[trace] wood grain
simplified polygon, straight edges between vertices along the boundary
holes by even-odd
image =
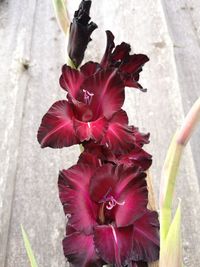
[[[36,139],[37,130],[43,115],[54,101],[65,98],[65,94],[59,87],[58,81],[61,66],[65,61],[65,43],[64,38],[56,23],[51,1],[10,0],[0,2],[0,37],[3,44],[0,48],[0,84],[1,88],[0,123],[1,156],[0,167],[0,267],[27,267],[28,263],[20,230],[21,222],[29,235],[39,266],[46,267],[66,266],[62,250],[61,240],[64,236],[65,220],[60,202],[58,198],[57,183],[57,177],[60,169],[67,168],[75,163],[78,157],[79,151],[77,146],[62,150],[40,149]],[[110,29],[115,34],[117,43],[124,41],[131,43],[133,52],[147,54],[151,60],[144,68],[141,78],[141,84],[149,89],[146,94],[130,88],[126,88],[126,100],[124,106],[129,115],[130,123],[140,127],[142,131],[151,132],[151,143],[144,148],[153,155],[153,164],[151,169],[153,186],[157,199],[161,171],[168,145],[177,127],[181,125],[184,115],[199,94],[199,65],[200,59],[199,36],[199,1],[167,0],[143,0],[139,1],[133,0],[93,0],[92,18],[100,27],[93,33],[93,40],[89,45],[85,60],[99,60],[105,48],[105,30]],[[200,266],[199,248],[200,240],[200,204],[199,185],[197,173],[199,173],[199,138],[198,133],[189,146],[186,148],[177,183],[177,189],[175,195],[175,206],[178,197],[182,198],[182,223],[184,258],[184,266],[193,267]],[[79,4],[79,0],[68,1],[69,9],[71,16]]]

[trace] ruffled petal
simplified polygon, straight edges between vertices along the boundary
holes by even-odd
[[[74,232],[74,233],[67,234],[63,241],[63,248],[65,257],[66,257],[71,264],[72,267],[101,267],[103,266],[103,262],[98,256],[95,251],[95,248],[93,242],[93,236],[91,235],[85,235],[82,233],[78,232]]]
[[[84,151],[84,153],[83,151],[79,157],[78,164],[85,164],[90,165],[94,167],[94,166],[96,167],[100,167],[102,165],[101,160],[101,158],[100,160],[94,152],[94,154],[90,153]]]
[[[148,211],[134,223],[133,242],[133,260],[137,261],[140,260],[150,262],[158,260],[159,256],[159,236],[158,232],[159,226],[158,216],[157,212],[153,211]]]
[[[139,218],[143,215],[146,210],[146,208],[148,201],[148,195],[147,186],[145,178],[146,178],[146,174],[140,171],[140,169],[135,167],[127,168],[119,167],[117,169],[118,173],[118,177],[121,177],[117,184],[115,190],[115,196],[119,203],[124,203],[124,205],[117,205],[115,211],[115,222],[118,227],[122,227],[127,226],[132,224]]]
[[[133,240],[133,227],[119,228],[117,228],[111,225],[107,225],[103,226],[99,226],[95,227],[94,234],[94,243],[100,257],[106,262],[110,264],[115,264],[114,266],[118,267],[125,266],[129,261],[131,257],[132,244]]]
[[[116,174],[116,166],[114,166],[111,164],[106,164],[99,168],[98,168],[94,174],[91,179],[90,186],[90,195],[93,200],[94,201],[98,203],[99,203],[104,200],[104,197],[109,194],[113,194],[118,178]]]
[[[69,218],[69,224],[73,227],[78,231],[82,231],[87,234],[91,234],[93,230],[93,226],[97,224],[96,222],[97,218],[97,208],[96,204],[91,201],[89,194],[89,185],[91,177],[94,171],[94,167],[87,165],[83,165],[79,164],[81,165],[76,165],[72,167],[67,170],[60,172],[58,183],[60,200],[62,202],[65,213]]]
[[[89,77],[82,85],[82,89],[87,91],[87,94],[92,95],[90,101],[89,105],[94,114],[93,121],[100,117],[103,116],[109,119],[116,111],[120,110],[124,102],[124,86],[118,74],[112,69],[103,69],[95,73],[95,75]]]
[[[95,141],[96,142],[100,141],[104,135],[108,126],[108,124],[107,120],[103,117],[96,120],[97,121],[85,122],[77,120],[74,120],[74,126],[77,137],[79,138],[81,142],[90,140],[91,139]]]
[[[82,66],[81,65],[80,71],[85,77],[86,78],[87,78],[95,74],[101,67],[99,63],[95,63],[95,62],[90,61],[86,63]]]
[[[135,141],[135,145],[140,146],[144,146],[142,145],[147,144],[149,143],[150,133],[145,134],[140,132],[138,128],[133,126],[131,126],[132,131],[134,136]]]
[[[77,70],[70,67],[65,64],[62,68],[62,74],[60,78],[60,86],[66,91],[74,98],[76,98],[79,92],[80,88],[81,85],[84,80],[84,76]]]
[[[114,34],[113,36],[112,32],[108,31],[106,31],[107,43],[105,52],[100,64],[101,64],[101,66],[105,68],[106,67],[108,67],[108,64],[110,63],[111,57],[110,59],[112,51],[115,46],[114,41]]]
[[[142,71],[142,67],[145,63],[149,61],[149,59],[146,55],[142,54],[135,54],[133,55],[129,55],[128,61],[124,62],[124,63],[121,67],[121,71],[123,71],[129,73],[134,73],[138,74],[138,71]],[[137,75],[135,78],[136,82],[139,78]]]
[[[56,101],[44,116],[38,131],[38,136],[37,134],[38,141],[41,145],[41,147],[46,147],[59,148],[71,146],[71,145],[79,143],[79,141],[75,134],[73,123],[74,114],[70,104],[66,101],[65,100],[61,101]]]
[[[127,125],[128,119],[125,111],[121,110],[120,111],[115,113],[111,119],[110,118],[108,128],[107,130],[104,138],[101,142],[101,144],[106,145],[110,150],[114,152],[123,153],[130,150],[130,149],[134,147],[134,143],[135,139],[133,135],[132,129]]]
[[[151,165],[152,163],[152,156],[140,147],[134,147],[129,153],[123,154],[118,154],[115,159],[113,159],[116,164],[122,164],[128,167],[134,166],[138,166],[142,168],[143,170],[147,170]]]
[[[114,67],[120,76],[125,86],[131,87],[138,88],[142,91],[147,91],[138,83],[139,77],[139,75],[142,70],[143,65],[150,59],[145,55],[141,54],[136,54],[130,55],[131,48],[129,44],[123,42],[119,45],[115,47],[114,39],[114,35],[109,31],[106,32],[107,38],[107,43],[106,50],[102,59],[101,63],[102,67]]]
[[[116,46],[112,54],[112,60],[118,62],[122,62],[128,58],[126,57],[128,57],[131,50],[131,49],[130,45],[124,42],[120,43],[122,44]]]

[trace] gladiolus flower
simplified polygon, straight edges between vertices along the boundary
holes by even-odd
[[[125,111],[121,110],[124,100],[124,86],[119,76],[115,70],[109,68],[105,69],[97,68],[97,64],[90,62],[82,66],[80,70],[76,70],[64,65],[62,70],[62,74],[60,79],[60,83],[63,89],[67,91],[67,100],[64,100],[56,102],[43,117],[41,125],[38,132],[38,140],[42,147],[48,147],[59,148],[91,140],[105,145],[111,149],[118,151],[129,149],[134,140],[132,133],[133,129],[128,126],[128,118]]]
[[[157,213],[147,210],[148,196],[147,188],[145,179],[146,174],[140,171],[140,168],[134,167],[126,168],[122,166],[115,166],[108,164],[101,166],[96,162],[93,166],[85,164],[78,164],[60,173],[58,185],[60,197],[65,213],[69,219],[68,223],[74,230],[72,235],[67,234],[63,242],[64,250],[65,255],[72,264],[72,266],[82,266],[102,266],[103,264],[99,260],[111,264],[117,267],[126,266],[132,266],[133,262],[150,262],[158,259],[159,250],[158,223]],[[86,246],[79,249],[80,242]],[[86,264],[86,262],[93,262],[94,265]],[[73,257],[71,251],[74,250]],[[73,243],[73,249],[70,247]]]

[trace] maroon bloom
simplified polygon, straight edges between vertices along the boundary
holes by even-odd
[[[88,62],[78,70],[73,69],[68,66],[64,65],[62,69],[62,74],[60,80],[61,87],[67,92],[67,100],[57,101],[44,116],[38,132],[38,140],[42,147],[49,146],[55,148],[59,148],[91,140],[105,145],[110,148],[119,152],[130,148],[131,144],[134,140],[132,128],[128,126],[128,118],[125,111],[121,110],[124,100],[124,86],[116,70],[110,68],[106,69],[100,69],[97,63]]]
[[[151,166],[152,162],[152,156],[143,149],[143,145],[149,143],[149,134],[140,133],[138,129],[132,126],[128,128],[130,129],[129,135],[129,139],[131,135],[131,139],[132,144],[127,142],[127,137],[119,136],[120,132],[117,128],[115,135],[115,141],[118,135],[119,137],[118,142],[124,142],[125,149],[120,151],[112,150],[108,146],[96,144],[92,142],[83,142],[84,150],[79,158],[79,163],[89,164],[95,160],[99,161],[103,164],[109,162],[116,165],[120,165],[122,164],[127,167],[138,166],[144,171],[145,171]],[[122,125],[119,126],[122,127]]]
[[[135,167],[126,168],[122,166],[114,166],[111,164],[106,164],[102,166],[94,160],[93,165],[79,164],[61,172],[59,178],[58,184],[60,197],[65,213],[69,219],[68,224],[75,230],[71,236],[67,235],[63,243],[65,255],[74,267],[78,261],[79,266],[102,266],[103,264],[100,260],[118,267],[125,266],[141,261],[148,262],[158,259],[159,248],[158,227],[158,222],[157,213],[147,210],[148,194],[145,178],[146,174],[141,172],[139,168]],[[83,253],[84,257],[80,255],[82,250],[82,245],[79,253],[72,252],[69,242],[73,243],[73,250],[78,251],[80,245],[79,241],[88,245]],[[85,264],[86,259],[94,264]]]
[[[123,42],[115,47],[114,40],[114,36],[110,31],[106,31],[107,37],[107,44],[104,56],[103,57],[101,63],[102,68],[108,67],[112,67],[116,68],[121,77],[123,81],[125,86],[138,88],[143,91],[147,91],[138,83],[139,77],[139,75],[142,70],[143,65],[148,61],[149,61],[149,59],[146,55],[142,54],[136,54],[130,55],[131,48],[129,44]]]
[[[82,0],[78,10],[76,11],[75,12],[74,16],[73,21],[70,26],[69,38],[68,47],[68,53],[70,58],[73,62],[76,67],[78,67],[81,63],[84,57],[84,54],[88,44],[91,40],[90,36],[91,36],[92,32],[97,28],[97,25],[93,22],[89,23],[90,19],[89,12],[90,12],[91,2],[90,0]]]

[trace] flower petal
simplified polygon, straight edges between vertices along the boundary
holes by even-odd
[[[110,58],[112,51],[115,46],[114,41],[114,36],[111,31],[106,31],[107,43],[105,52],[100,64],[101,64],[101,66],[105,68],[106,67],[107,67],[110,62],[111,58]]]
[[[121,110],[120,111],[115,113],[111,119],[110,118],[108,128],[105,135],[105,136],[101,142],[101,144],[105,145],[112,151],[120,153],[124,153],[125,151],[129,151],[132,147],[133,149],[135,139],[133,135],[132,129],[127,125],[128,119],[125,111]]]
[[[78,232],[74,232],[74,233],[69,234],[64,238],[63,243],[63,247],[65,258],[66,256],[68,260],[72,265],[70,266],[77,267],[101,267],[103,266],[103,262],[98,256],[95,251],[95,248],[93,242],[93,236],[91,235],[87,236],[82,233]]]
[[[144,170],[146,170],[151,166],[152,162],[152,156],[141,148],[142,147],[135,147],[128,153],[124,154],[120,154],[116,155],[115,163],[118,164],[123,164],[128,167],[135,166],[139,166]]]
[[[91,139],[97,142],[101,140],[108,126],[107,120],[103,117],[96,120],[97,121],[85,122],[77,120],[74,120],[74,126],[77,137],[79,138],[81,142],[90,140]]]
[[[89,194],[89,183],[92,175],[94,171],[94,167],[92,166],[79,164],[72,167],[67,170],[60,172],[58,183],[60,200],[61,200],[66,215],[69,215],[69,224],[73,227],[78,231],[82,231],[87,234],[90,234],[93,230],[93,226],[97,224],[96,222],[97,216],[97,208],[96,204],[91,201]]]
[[[121,67],[121,71],[123,71],[129,73],[134,73],[138,74],[138,71],[142,71],[142,67],[145,63],[149,61],[149,59],[146,55],[142,54],[136,54],[132,55],[129,55],[128,61],[124,63]],[[139,76],[135,77],[135,80],[138,81],[139,77],[137,77]]]
[[[158,216],[157,212],[153,211],[148,211],[134,223],[133,242],[133,260],[137,261],[140,260],[149,262],[158,260],[159,256],[159,238],[158,229],[159,227]]]
[[[124,42],[120,43],[122,44],[116,46],[112,54],[112,60],[115,61],[119,61],[119,60],[123,62],[128,57],[131,50],[131,49],[130,45]]]
[[[105,116],[107,119],[111,117],[116,111],[120,110],[124,102],[124,87],[122,82],[118,74],[112,69],[105,69],[107,70],[102,69],[95,73],[95,75],[91,76],[86,80],[84,82],[82,85],[82,89],[86,90],[91,94],[93,95],[91,100],[90,107],[93,111],[94,115],[93,121],[102,116]]]
[[[106,262],[110,264],[116,264],[113,266],[120,267],[126,265],[129,261],[131,257],[132,244],[133,236],[133,227],[117,228],[111,225],[105,225],[103,226],[99,226],[95,227],[94,234],[94,243],[100,257]]]
[[[60,148],[70,146],[78,143],[78,140],[75,134],[74,128],[73,125],[73,119],[74,115],[71,106],[67,101],[63,100],[63,101],[56,101],[44,116],[42,120],[41,124],[39,128],[37,138],[42,147],[46,147],[48,146],[54,148]]]
[[[82,66],[81,66],[80,70],[81,72],[86,78],[91,76],[95,74],[101,67],[99,64],[100,63],[96,63],[94,62],[90,61],[86,63]]]
[[[80,88],[81,85],[84,80],[84,76],[77,70],[70,67],[65,64],[62,68],[62,74],[60,78],[60,86],[66,91],[74,98],[76,98],[79,92]]]
[[[116,185],[118,178],[116,175],[115,171],[116,167],[111,164],[106,164],[99,168],[98,168],[94,174],[91,179],[90,186],[90,195],[92,199],[98,203],[101,201],[108,192],[112,194]]]
[[[140,169],[136,167],[133,167],[125,169],[121,167],[117,168],[120,179],[117,184],[115,190],[115,196],[119,202],[124,202],[124,205],[117,205],[115,212],[115,222],[118,227],[122,227],[130,225],[144,214],[148,201],[148,194],[146,180],[145,181],[146,174],[140,171]]]

